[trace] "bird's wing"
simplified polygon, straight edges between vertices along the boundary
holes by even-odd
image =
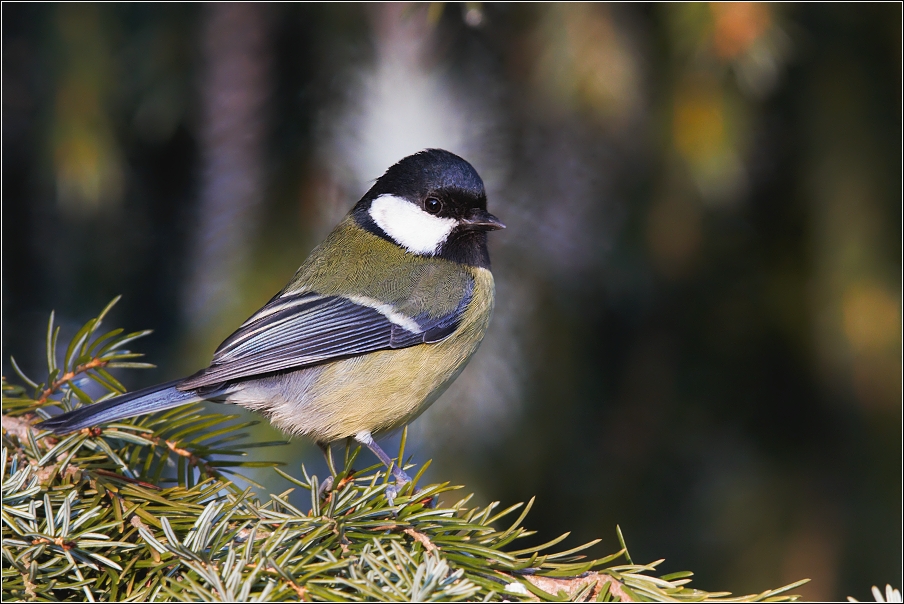
[[[452,333],[457,327],[472,295],[473,282],[453,312],[438,317],[406,315],[395,306],[364,297],[350,296],[325,296],[310,292],[277,297],[250,318],[218,348],[209,367],[180,382],[178,389],[183,390],[213,386],[234,380],[289,369],[298,369],[341,358],[359,355],[379,350],[403,348],[419,344],[438,342]]]

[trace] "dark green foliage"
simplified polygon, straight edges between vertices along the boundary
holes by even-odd
[[[56,437],[31,426],[53,407],[67,409],[94,402],[83,387],[88,379],[108,392],[97,400],[125,391],[108,369],[147,366],[122,347],[149,332],[98,331],[110,304],[98,318],[88,322],[76,335],[57,365],[57,336],[52,317],[47,332],[48,376],[41,384],[16,369],[27,388],[3,382],[2,534],[3,600],[176,601],[392,600],[396,601],[507,600],[727,600],[729,596],[686,588],[691,572],[655,577],[657,563],[634,565],[625,549],[602,559],[587,559],[580,553],[597,542],[562,552],[553,549],[567,534],[539,546],[518,549],[517,540],[533,533],[521,527],[531,506],[471,508],[466,497],[452,505],[439,505],[440,496],[460,488],[444,484],[405,488],[391,508],[385,496],[387,474],[381,466],[352,471],[359,449],[346,449],[344,467],[323,489],[317,477],[276,471],[310,495],[310,511],[299,510],[288,502],[288,492],[259,497],[231,482],[227,475],[254,464],[238,460],[248,448],[278,443],[247,443],[234,416],[205,414],[196,405]],[[748,600],[789,600],[796,584],[744,598]]]

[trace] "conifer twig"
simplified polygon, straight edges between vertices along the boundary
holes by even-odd
[[[61,387],[69,383],[76,377],[93,369],[106,367],[110,361],[106,359],[102,359],[95,357],[88,362],[78,365],[74,369],[63,374],[57,379],[52,381],[50,385],[43,390],[41,394],[36,400],[36,407],[46,403],[52,395],[57,393]]]
[[[2,478],[2,595],[4,600],[191,601],[412,601],[501,600],[544,601],[568,599],[578,601],[727,601],[729,594],[688,588],[691,572],[657,576],[657,562],[636,565],[628,558],[620,532],[621,551],[599,558],[584,556],[597,540],[563,551],[555,549],[564,536],[529,548],[518,544],[533,533],[522,526],[532,505],[469,507],[469,496],[443,506],[441,497],[461,488],[447,483],[421,485],[417,491],[398,495],[391,507],[386,497],[387,471],[383,465],[354,470],[357,451],[351,452],[326,497],[321,496],[318,476],[276,471],[304,494],[240,491],[225,474],[263,463],[221,459],[225,455],[241,455],[245,448],[275,443],[247,443],[241,430],[252,423],[233,423],[235,416],[201,414],[197,405],[55,437],[34,428],[31,422],[53,405],[69,409],[73,394],[82,405],[96,402],[73,382],[83,373],[108,391],[120,391],[121,385],[102,368],[146,366],[123,361],[137,355],[115,349],[146,332],[122,335],[119,329],[94,338],[101,316],[88,322],[69,343],[62,368],[56,368],[56,331],[47,329],[48,388],[18,373],[31,390],[2,381],[3,403],[0,471]],[[794,600],[800,582],[730,601]]]

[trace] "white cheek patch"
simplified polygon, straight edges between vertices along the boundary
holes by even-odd
[[[397,243],[415,254],[434,255],[457,224],[456,219],[439,217],[427,213],[405,199],[386,194],[378,197],[371,202],[369,213],[374,222]]]

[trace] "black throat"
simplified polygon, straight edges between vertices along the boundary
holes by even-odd
[[[441,247],[438,257],[465,265],[488,269],[491,269],[487,243],[487,232],[482,230],[467,229],[460,227],[456,227]]]

